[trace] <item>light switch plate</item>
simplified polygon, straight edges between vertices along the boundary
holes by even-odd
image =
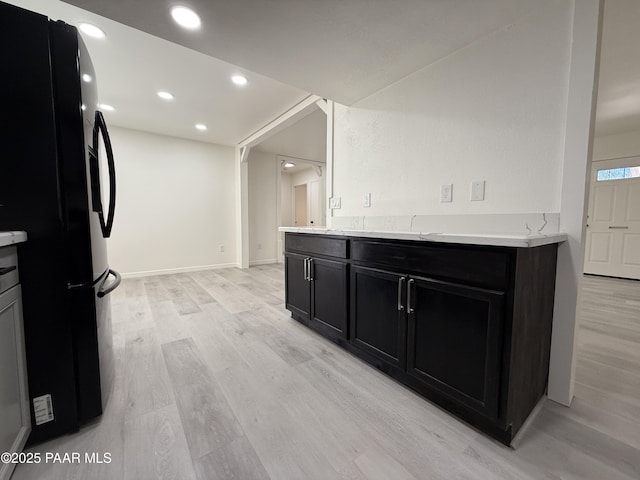
[[[364,199],[364,207],[371,207],[371,193],[366,193]]]
[[[476,180],[478,181],[472,181],[471,188],[471,201],[483,201],[485,198],[485,181]]]
[[[440,202],[445,203],[452,202],[452,184],[443,184],[441,187],[440,198]]]
[[[341,207],[341,197],[331,197],[330,200],[330,209],[340,209]]]

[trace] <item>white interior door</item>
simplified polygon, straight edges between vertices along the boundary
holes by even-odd
[[[312,181],[307,184],[308,186],[309,217],[308,218],[310,226],[322,226],[321,215],[321,202],[320,181]]]
[[[303,184],[294,186],[294,222],[295,226],[302,227],[307,226],[308,203],[307,190],[307,184]]]
[[[636,279],[640,279],[640,156],[621,159],[594,162],[590,194],[584,269],[585,273]]]

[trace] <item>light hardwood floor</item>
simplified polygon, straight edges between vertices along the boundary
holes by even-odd
[[[254,267],[248,270],[229,269],[125,280],[112,297],[117,374],[107,409],[101,419],[78,432],[34,447],[33,452],[110,452],[112,461],[108,464],[21,465],[15,471],[14,479],[346,479],[448,479],[640,479],[640,282],[584,277],[575,402],[570,410],[548,401],[515,451],[496,443],[291,319],[284,307],[284,283],[281,265]]]

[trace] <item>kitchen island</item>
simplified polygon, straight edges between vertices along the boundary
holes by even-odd
[[[286,307],[295,319],[308,326],[470,424],[508,446],[545,393],[547,383],[554,298],[557,244],[567,239],[565,234],[500,234],[492,235],[332,230],[320,227],[305,228],[283,227],[285,242]]]

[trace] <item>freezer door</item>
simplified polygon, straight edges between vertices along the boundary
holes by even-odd
[[[69,312],[73,326],[73,341],[75,348],[76,384],[78,415],[78,420],[81,424],[92,418],[99,416],[103,411],[108,399],[114,375],[113,339],[111,323],[110,299],[101,294],[108,280],[109,272],[99,279],[94,287],[73,289],[69,291],[72,307]]]

